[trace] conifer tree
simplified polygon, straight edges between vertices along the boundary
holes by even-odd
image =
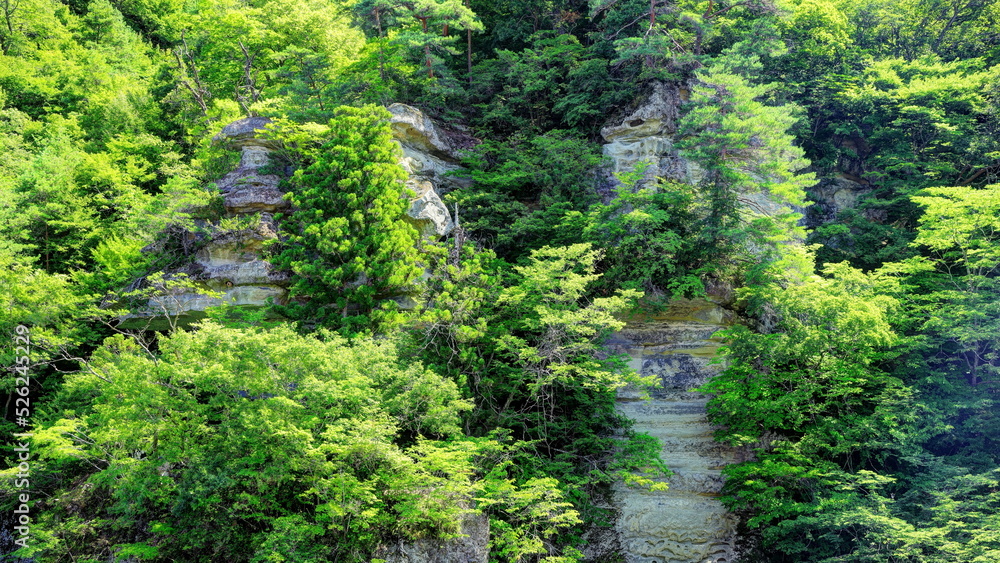
[[[349,331],[364,327],[378,300],[401,292],[421,271],[416,265],[417,230],[402,220],[408,206],[404,193],[405,172],[398,165],[398,147],[392,142],[387,111],[373,106],[360,108],[340,107],[329,123],[329,129],[316,146],[304,150],[303,165],[291,178],[292,190],[288,197],[295,209],[282,224],[288,235],[286,247],[275,260],[275,264],[293,271],[292,298],[308,298],[307,303],[295,302],[284,310],[296,319],[315,321]]]
[[[769,106],[759,101],[776,87],[772,84],[755,85],[747,77],[762,67],[757,52],[763,46],[744,41],[713,61],[711,66],[697,74],[698,83],[692,93],[693,107],[681,121],[680,128],[685,137],[679,144],[685,155],[705,172],[700,184],[708,207],[704,233],[706,244],[725,254],[741,253],[751,248],[758,255],[774,242],[787,239],[793,233],[798,214],[792,212],[792,206],[802,206],[804,199],[804,188],[815,180],[812,173],[797,173],[810,164],[788,131],[795,122],[794,105]]]

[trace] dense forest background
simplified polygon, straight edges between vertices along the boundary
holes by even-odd
[[[391,540],[454,536],[466,511],[481,510],[491,520],[491,559],[498,561],[577,561],[588,529],[609,525],[608,486],[623,479],[645,487],[667,470],[654,440],[633,432],[613,408],[616,388],[648,385],[600,346],[628,311],[654,310],[670,298],[703,296],[710,287],[736,288],[742,324],[727,331],[726,369],[706,387],[719,439],[757,454],[727,469],[726,504],[743,517],[749,561],[992,562],[1000,560],[1000,7],[996,0],[498,0],[0,0],[0,326],[12,345],[3,349],[6,439],[17,431],[15,328],[31,327],[32,542],[4,561],[368,561],[377,546]],[[154,277],[192,258],[184,233],[245,227],[219,211],[216,181],[235,166],[233,153],[210,142],[224,125],[246,115],[270,117],[294,211],[280,218],[282,242],[266,249],[270,259],[291,274],[293,299],[268,311],[218,307],[201,325],[166,332],[121,331],[116,320],[152,293],[186,280]],[[463,162],[472,183],[445,196],[461,213],[462,229],[445,241],[422,240],[402,219],[406,205],[384,105],[407,102],[474,140]],[[661,82],[690,92],[680,109],[678,148],[702,172],[695,180],[643,182],[641,169],[610,183],[601,151],[600,127],[629,112]],[[831,215],[804,206],[817,179],[838,177],[867,188],[856,204]],[[788,213],[748,214],[740,196],[762,190]],[[18,504],[13,465],[1,485],[5,512]],[[418,295],[416,309],[400,310],[384,297],[402,292]],[[15,459],[13,438],[5,442],[5,464]]]

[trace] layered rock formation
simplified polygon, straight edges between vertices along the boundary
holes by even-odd
[[[735,321],[734,314],[710,301],[677,301],[661,316],[630,321],[626,329],[616,334],[607,345],[614,351],[629,354],[631,366],[645,376],[655,376],[661,385],[647,402],[628,390],[619,393],[618,410],[636,421],[635,430],[655,436],[663,446],[662,457],[673,472],[666,493],[615,487],[614,503],[619,516],[613,538],[603,538],[603,543],[630,563],[730,563],[735,560],[736,519],[716,500],[723,483],[721,468],[735,460],[738,453],[713,441],[713,429],[705,417],[708,397],[691,391],[719,371],[719,366],[710,362],[722,343],[713,335]],[[614,173],[631,171],[640,163],[648,163],[643,184],[658,177],[695,184],[704,177],[698,165],[683,158],[675,146],[678,118],[686,91],[678,85],[657,84],[636,110],[603,128],[604,150]],[[778,210],[763,194],[745,194],[745,204],[757,213],[772,213]],[[612,552],[602,549],[606,557]]]
[[[682,95],[681,87],[658,82],[642,104],[629,115],[603,128],[600,132],[606,141],[602,153],[611,160],[611,171],[615,174],[634,170],[639,163],[648,163],[644,181],[648,182],[657,177],[693,183],[702,179],[702,171],[693,163],[681,157],[675,146],[675,137]]]
[[[247,117],[228,124],[212,141],[241,154],[238,166],[217,183],[229,228],[203,224],[201,233],[181,232],[186,244],[201,245],[191,263],[165,273],[173,282],[157,286],[158,296],[151,299],[144,309],[123,320],[123,328],[165,329],[173,319],[183,324],[201,318],[207,308],[223,304],[263,306],[271,302],[281,303],[287,296],[288,275],[275,269],[264,257],[264,249],[268,242],[278,238],[278,230],[272,215],[290,208],[280,184],[282,179],[269,157],[277,147],[276,142],[261,138],[259,134],[270,122],[265,117]],[[406,217],[425,238],[437,239],[450,233],[455,225],[440,195],[463,182],[447,174],[458,169],[458,150],[465,147],[471,138],[454,132],[446,132],[418,109],[395,103],[390,109],[393,134],[403,153],[400,163],[409,175],[406,183],[415,195]],[[179,283],[183,278],[192,283]]]
[[[202,318],[206,309],[224,304],[246,306],[263,306],[271,302],[281,303],[285,299],[288,275],[275,269],[263,256],[266,243],[278,239],[277,228],[272,213],[289,209],[280,185],[281,176],[265,171],[270,165],[270,152],[276,148],[273,142],[258,138],[258,134],[270,121],[259,117],[248,117],[229,124],[212,139],[214,143],[242,152],[237,168],[217,182],[227,219],[218,226],[202,225],[203,232],[197,234],[189,232],[181,234],[200,246],[191,262],[182,267],[166,272],[165,282],[153,287],[157,295],[149,300],[146,307],[123,319],[121,328],[142,328],[162,330],[174,323],[185,324]]]
[[[409,176],[406,185],[416,196],[408,212],[409,219],[425,238],[434,238],[448,235],[455,227],[452,217],[440,196],[457,186],[462,185],[462,181],[450,174],[460,169],[458,152],[462,143],[456,142],[421,111],[408,105],[396,103],[387,108],[392,115],[390,123],[395,141],[400,144],[403,154],[400,163]]]
[[[381,559],[388,563],[487,563],[490,531],[489,520],[485,514],[466,514],[462,519],[460,531],[461,537],[449,540],[440,540],[426,539],[381,546],[375,554],[377,559]]]
[[[217,182],[227,213],[233,215],[280,211],[288,208],[288,202],[283,199],[284,192],[279,186],[282,177],[272,173],[261,173],[261,169],[270,164],[270,152],[277,148],[274,141],[260,139],[257,133],[265,128],[270,120],[260,117],[251,117],[238,120],[228,125],[217,135],[213,138],[213,143],[241,151],[241,159],[238,167]]]
[[[629,354],[631,366],[645,376],[655,376],[662,387],[653,391],[651,400],[643,400],[634,392],[626,390],[619,393],[618,410],[636,421],[635,430],[648,433],[659,440],[663,447],[661,455],[674,475],[668,479],[669,490],[662,492],[633,489],[620,485],[615,488],[614,501],[619,514],[615,542],[626,563],[731,563],[736,560],[735,545],[736,520],[717,499],[723,483],[722,467],[737,460],[737,452],[712,440],[713,428],[706,419],[707,396],[692,391],[718,372],[719,366],[710,362],[721,344],[714,334],[735,321],[734,314],[714,303],[699,300],[674,302],[663,315],[629,322],[626,328],[613,336],[607,345],[612,351]]]
[[[600,131],[606,142],[603,147],[603,153],[611,162],[610,172],[614,174],[632,171],[641,163],[649,164],[641,184],[648,184],[658,177],[697,185],[704,177],[704,171],[695,163],[684,158],[676,147],[680,109],[689,92],[685,87],[674,84],[657,83],[633,112],[622,118],[615,119]],[[815,210],[810,210],[808,225],[823,223],[824,218],[855,204],[857,197],[865,191],[861,185],[844,177],[823,180],[809,191],[813,199],[822,205]],[[745,209],[753,213],[773,216],[788,211],[787,207],[777,204],[766,192],[748,192],[740,195],[740,202]],[[610,179],[610,187],[618,184],[617,179]],[[604,194],[606,198],[613,197],[611,190]],[[800,208],[793,208],[797,212],[807,211]]]

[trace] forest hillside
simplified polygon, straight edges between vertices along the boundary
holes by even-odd
[[[0,560],[15,562],[384,562],[390,545],[451,545],[478,538],[477,561],[566,563],[593,557],[587,542],[615,526],[614,487],[661,489],[672,461],[615,406],[616,393],[649,391],[655,384],[604,344],[632,318],[655,317],[680,299],[710,300],[736,319],[721,335],[720,373],[703,386],[717,440],[744,453],[726,468],[721,501],[740,521],[741,560],[757,562],[994,563],[1000,556],[1000,0],[0,0],[0,358],[3,396]],[[627,552],[603,560],[633,561]]]

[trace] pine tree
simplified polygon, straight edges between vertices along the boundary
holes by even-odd
[[[380,299],[401,293],[420,273],[416,260],[417,231],[402,220],[408,206],[404,193],[405,172],[398,165],[398,147],[392,142],[387,111],[372,105],[362,108],[340,107],[329,123],[329,129],[316,148],[305,150],[303,165],[291,179],[292,189],[289,198],[295,209],[281,225],[289,233],[285,248],[275,260],[276,264],[292,271],[294,275],[290,295],[294,302],[283,311],[300,320],[311,320],[349,331],[364,327]],[[305,297],[309,301],[301,303],[293,300]]]
[[[792,206],[803,206],[805,187],[813,183],[814,175],[797,173],[809,164],[788,130],[795,122],[794,107],[789,105],[769,106],[759,101],[775,88],[774,84],[755,85],[747,77],[762,67],[756,52],[759,46],[747,42],[736,46],[713,62],[711,66],[697,74],[698,82],[692,93],[693,107],[682,120],[680,128],[685,137],[679,144],[684,154],[705,172],[700,184],[707,206],[704,235],[706,245],[717,249],[720,259],[726,254],[751,252],[758,256],[777,242],[795,237],[798,214],[792,212]]]

